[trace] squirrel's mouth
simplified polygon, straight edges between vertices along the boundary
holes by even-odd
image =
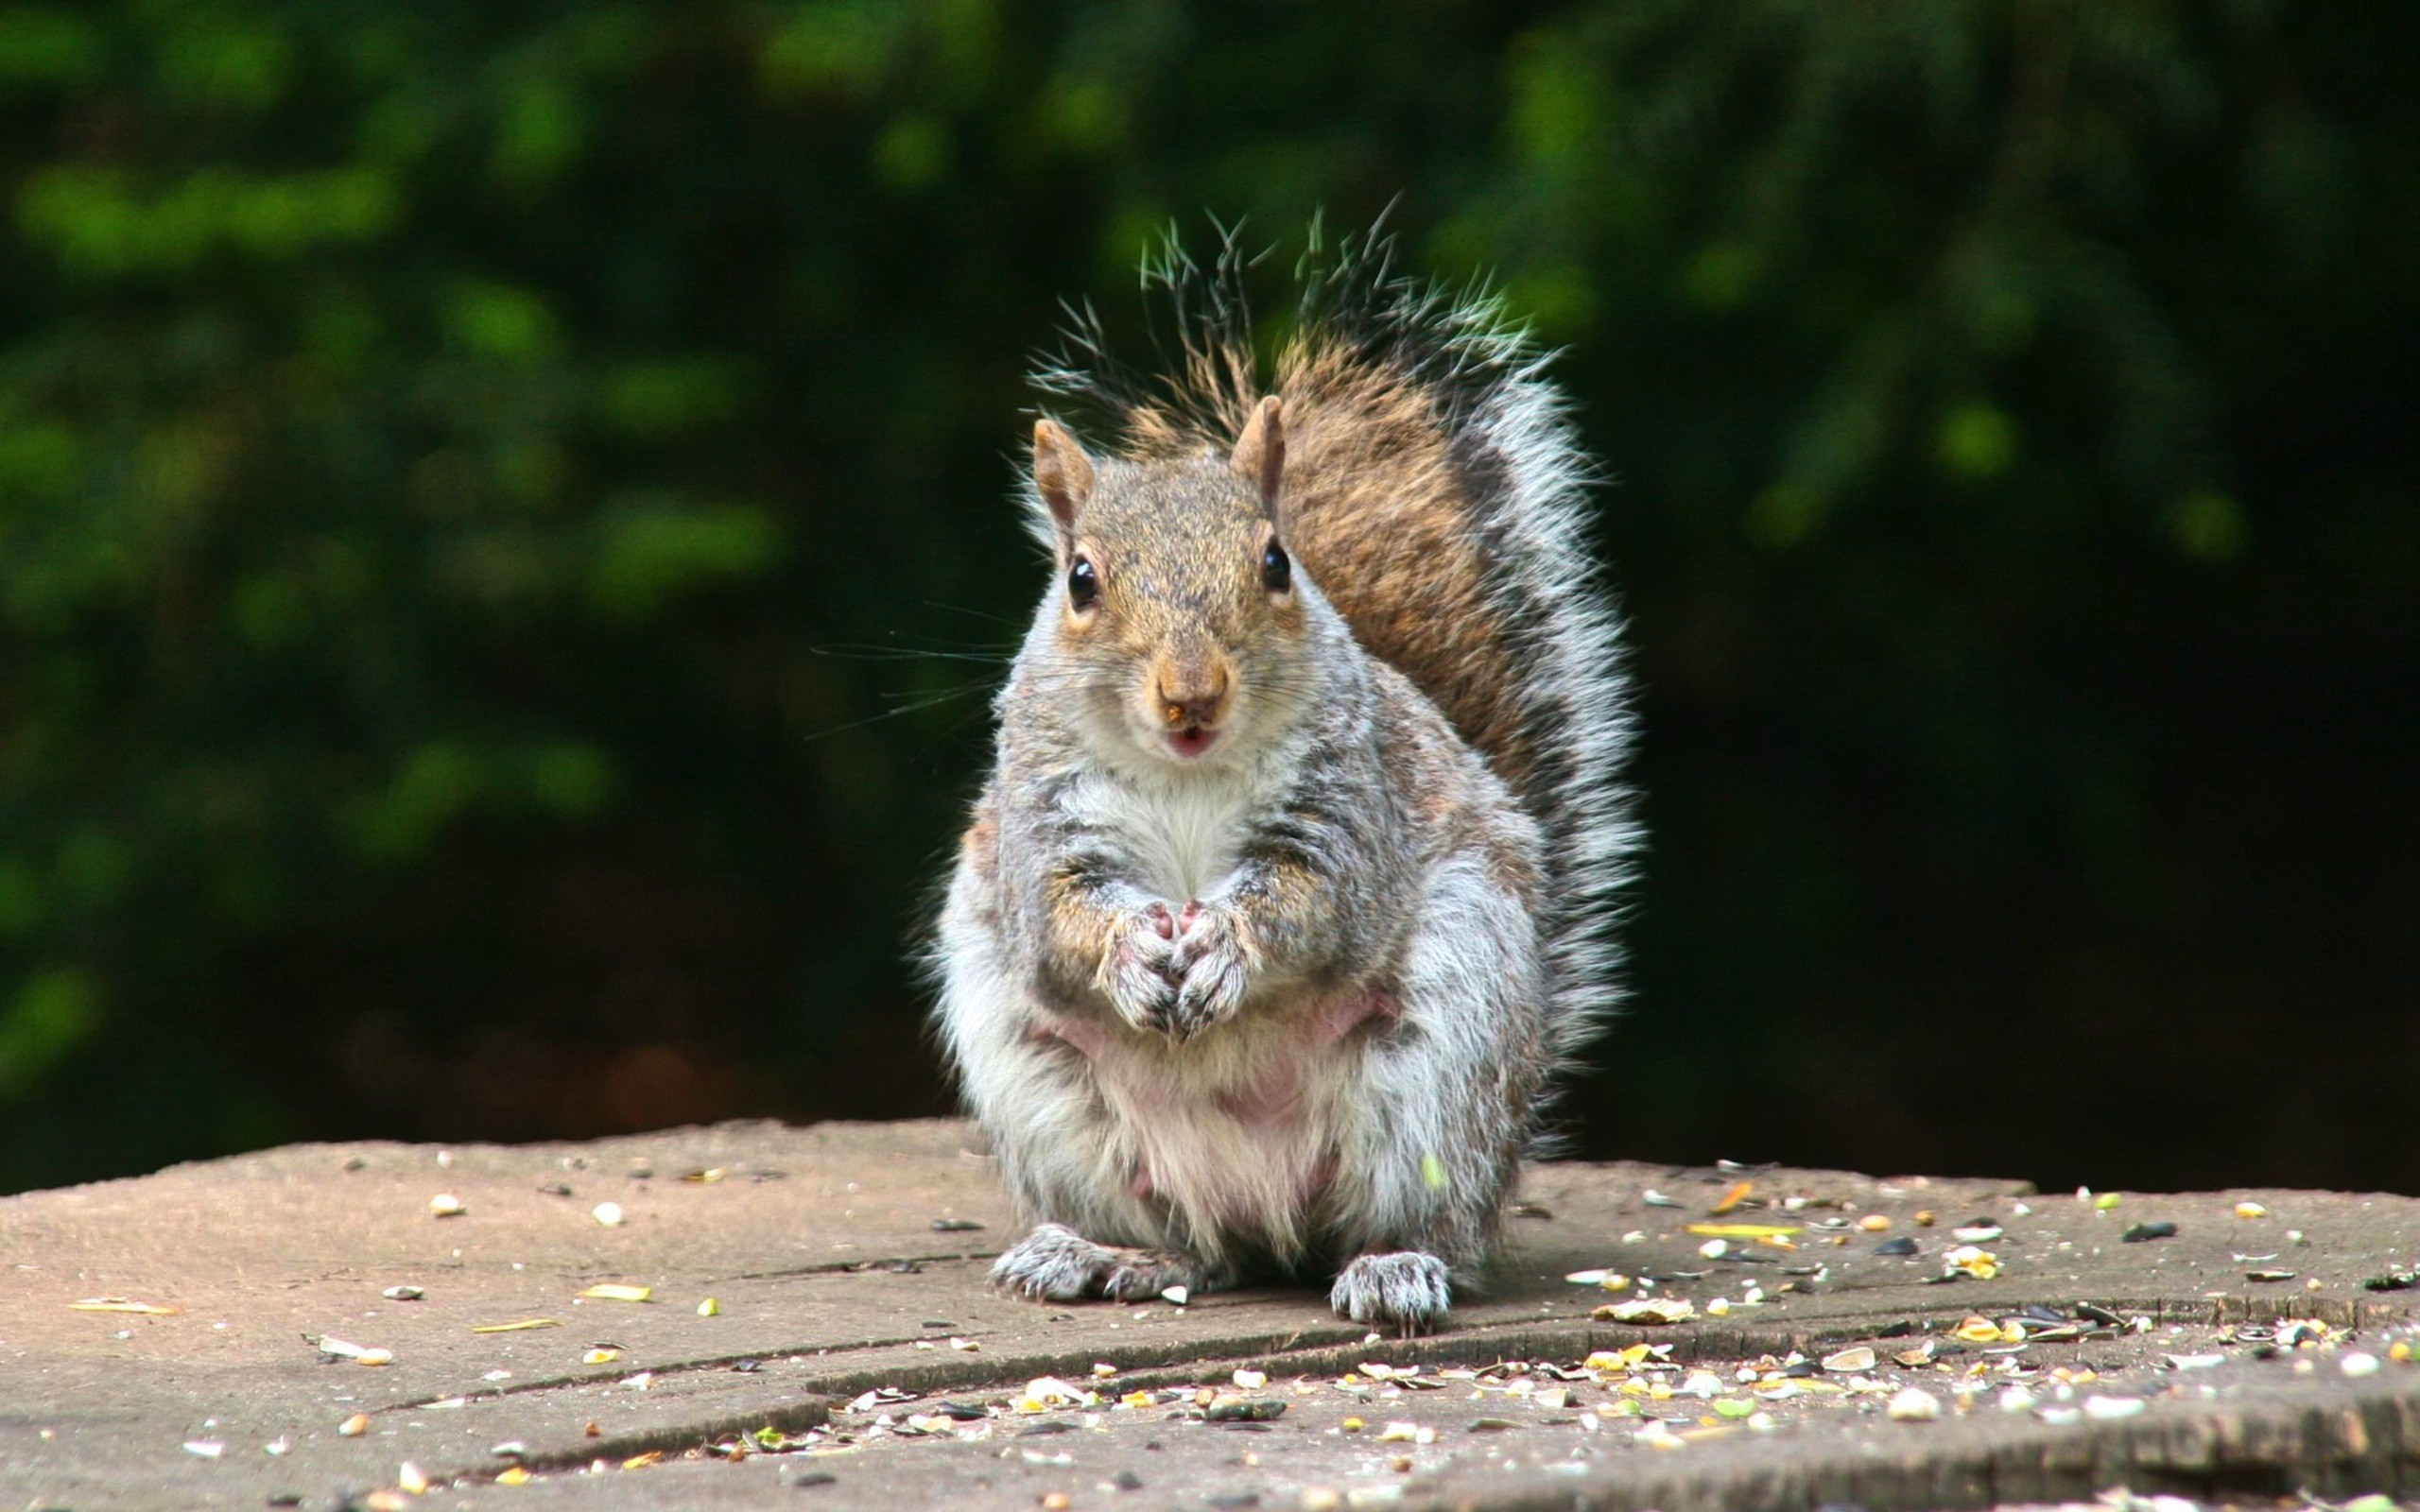
[[[1219,738],[1220,730],[1198,725],[1188,725],[1167,733],[1166,738],[1170,748],[1182,759],[1189,761],[1202,756]]]

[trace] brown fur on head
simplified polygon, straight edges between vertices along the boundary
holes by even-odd
[[[1059,574],[1056,640],[1097,706],[1101,730],[1177,765],[1221,763],[1281,727],[1297,679],[1288,670],[1307,629],[1300,585],[1280,537],[1279,498],[1285,454],[1281,404],[1272,396],[1255,406],[1227,458],[1211,449],[1150,460],[1094,459],[1056,421],[1040,421],[1034,431],[1033,479],[1047,520]]]

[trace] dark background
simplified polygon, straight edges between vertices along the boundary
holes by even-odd
[[[1351,230],[1392,205],[1405,266],[1453,282],[1492,275],[1549,345],[1608,471],[1601,532],[1633,616],[1650,852],[1631,931],[1635,1005],[1568,1104],[1585,1152],[2029,1176],[2052,1187],[2289,1182],[2420,1191],[2419,796],[2420,559],[2410,369],[2420,349],[2420,12],[2407,5],[2072,3],[1000,4],[980,0],[543,6],[431,0],[100,0],[0,9],[0,1186],[55,1183],[301,1138],[529,1139],[739,1115],[890,1117],[947,1107],[902,950],[984,759],[987,688],[1044,578],[1006,500],[1030,403],[1019,372],[1071,297],[1138,331],[1137,258],[1171,220],[1200,248],[1236,217],[1282,274],[1315,211]]]

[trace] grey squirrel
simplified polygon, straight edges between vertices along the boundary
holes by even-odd
[[[1089,450],[1051,418],[1034,425],[1028,507],[1056,571],[997,701],[996,764],[964,835],[931,947],[943,1045],[1030,1233],[998,1258],[994,1283],[1035,1299],[1148,1298],[1179,1284],[1199,1294],[1270,1274],[1330,1277],[1338,1314],[1409,1333],[1433,1328],[1481,1272],[1553,1077],[1614,1005],[1613,907],[1638,839],[1618,778],[1631,733],[1618,622],[1586,542],[1588,467],[1540,355],[1492,297],[1453,297],[1392,275],[1390,244],[1373,235],[1305,273],[1299,319],[1263,386],[1235,248],[1209,272],[1173,252],[1159,276],[1178,313],[1182,350],[1156,380],[1119,368],[1086,319],[1038,387],[1107,418],[1106,450]]]

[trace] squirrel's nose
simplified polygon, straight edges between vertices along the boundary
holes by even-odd
[[[1163,670],[1157,679],[1158,702],[1162,717],[1170,730],[1216,724],[1229,689],[1229,678],[1224,665],[1210,666]]]

